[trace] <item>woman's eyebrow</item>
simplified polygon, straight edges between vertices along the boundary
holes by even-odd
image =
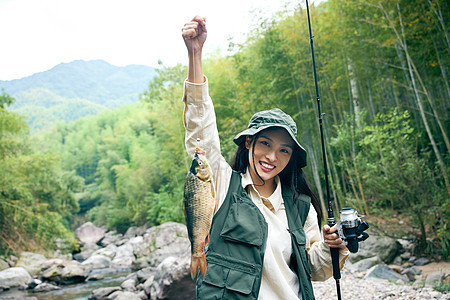
[[[281,144],[281,146],[288,147],[292,149],[293,150],[294,150],[294,146],[293,146],[290,144]],[[274,141],[270,138],[266,136],[262,135],[261,134],[260,138],[264,138],[272,142]]]

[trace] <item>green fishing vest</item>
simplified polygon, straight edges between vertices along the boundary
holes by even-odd
[[[257,299],[260,289],[263,263],[268,231],[268,226],[262,214],[242,187],[240,174],[233,171],[227,195],[222,205],[214,217],[210,234],[210,240],[206,250],[207,270],[204,278],[198,275],[196,288],[197,292],[197,299],[207,300],[216,299]],[[309,212],[310,198],[303,194],[296,203],[293,202],[292,191],[288,188],[283,186],[283,198],[285,205],[292,245],[291,267],[299,278],[299,292],[304,300],[315,299],[312,286],[306,246],[306,240],[303,225]]]

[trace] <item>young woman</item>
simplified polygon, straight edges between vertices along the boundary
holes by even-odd
[[[306,165],[306,152],[297,140],[297,127],[292,118],[279,109],[274,109],[256,113],[250,120],[248,128],[234,137],[234,142],[238,145],[233,166],[229,165],[221,155],[220,144],[213,103],[208,93],[208,82],[202,68],[202,50],[207,34],[205,18],[196,17],[182,27],[182,35],[188,51],[189,67],[183,99],[185,103],[184,120],[186,131],[185,141],[188,154],[193,157],[198,137],[213,170],[218,207],[213,220],[209,244],[206,250],[207,270],[204,278],[197,276],[197,299],[314,299],[311,280],[324,281],[332,276],[332,267],[329,247],[339,248],[341,269],[349,253],[336,231],[336,227],[322,226],[322,236],[319,227],[321,215],[320,207],[310,188],[302,170]]]

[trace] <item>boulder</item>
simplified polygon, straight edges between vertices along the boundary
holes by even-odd
[[[101,288],[93,290],[92,295],[87,299],[92,300],[101,300],[108,299],[108,296],[115,292],[119,291],[122,289],[119,287],[107,287],[105,288]]]
[[[53,281],[60,284],[70,284],[84,282],[86,279],[90,271],[90,268],[76,261],[70,261],[59,259],[51,259],[46,262],[43,267],[42,277],[49,281]]]
[[[27,285],[32,281],[32,277],[30,275],[24,268],[20,267],[13,267],[0,271],[0,289],[4,288],[7,289],[14,287],[22,286]]]
[[[93,255],[83,262],[82,261],[82,265],[84,265],[90,267],[90,269],[100,269],[107,268],[111,267],[112,263],[111,259],[108,257],[101,255]]]
[[[31,275],[36,275],[40,273],[41,271],[42,266],[47,260],[47,259],[44,255],[28,252],[22,252],[16,266],[24,268]]]
[[[108,299],[115,300],[141,300],[141,298],[137,295],[131,292],[125,291],[124,292],[120,291],[116,291],[109,296]]]
[[[359,250],[357,253],[350,255],[349,260],[354,263],[360,260],[372,257],[377,256],[386,264],[392,263],[395,258],[399,255],[402,248],[401,244],[395,239],[389,237],[381,236],[377,236],[372,234],[368,239],[363,242],[359,243]]]
[[[79,240],[84,244],[95,244],[101,240],[105,237],[106,229],[95,226],[92,222],[87,222],[75,230],[75,232]]]
[[[374,266],[368,270],[366,275],[365,275],[364,279],[368,280],[373,278],[382,279],[390,281],[396,282],[399,280],[403,281],[404,283],[408,283],[409,279],[405,276],[399,274],[393,270],[391,269],[386,265],[377,265],[375,266]]]
[[[10,268],[9,264],[4,260],[2,259],[0,259],[0,271]]]
[[[369,258],[363,259],[355,263],[346,265],[349,270],[353,272],[363,272],[378,264],[384,264],[378,256],[374,256]]]
[[[143,237],[143,242],[135,250],[136,262],[139,262],[139,267],[143,268],[149,266],[153,267],[157,266],[166,258],[170,256],[178,257],[184,253],[191,246],[187,234],[187,227],[183,224],[172,222],[168,222],[158,226],[149,228],[145,233]]]
[[[174,260],[172,259],[168,259],[164,261],[158,266],[158,270],[165,271],[157,282],[153,282],[152,288],[151,290],[155,292],[156,298],[152,294],[152,298],[158,299],[185,300],[196,299],[195,284],[190,275],[190,256],[184,255]]]
[[[36,286],[32,291],[35,292],[46,292],[54,290],[58,290],[61,289],[61,288],[55,285],[45,282]]]
[[[109,245],[115,245],[116,242],[124,238],[123,237],[123,236],[124,235],[115,233],[115,232],[110,231],[106,233],[105,236],[99,243],[102,247],[106,247]]]
[[[135,257],[133,251],[133,245],[129,243],[126,243],[116,248],[118,249],[112,261],[112,264],[117,267],[126,268],[131,268],[132,264],[135,259]]]

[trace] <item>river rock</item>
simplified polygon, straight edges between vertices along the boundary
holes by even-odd
[[[364,259],[352,264],[351,263],[347,265],[347,268],[352,271],[355,272],[363,272],[378,264],[384,264],[378,256],[373,256],[375,257],[372,257]]]
[[[141,268],[149,266],[157,266],[166,258],[170,256],[178,257],[184,253],[191,246],[187,234],[187,227],[183,224],[172,222],[168,222],[159,226],[150,228],[145,232],[143,243],[135,250],[136,260]]]
[[[133,251],[133,245],[129,243],[125,243],[117,248],[116,254],[113,260],[112,259],[112,264],[117,267],[126,268],[130,268],[135,258]]]
[[[107,247],[107,246],[112,244],[114,245],[117,241],[122,239],[123,237],[123,235],[119,233],[118,235],[117,233],[110,231],[109,231],[105,234],[104,238],[98,243],[103,247]]]
[[[84,265],[90,267],[90,269],[100,269],[107,268],[111,267],[112,263],[111,259],[108,257],[101,255],[93,255],[83,262],[82,261],[82,265]]]
[[[28,252],[22,252],[18,261],[16,265],[18,267],[22,267],[26,270],[27,270],[30,275],[36,275],[40,273],[42,266],[47,260],[47,259],[44,255]]]
[[[369,238],[359,244],[359,251],[356,253],[350,255],[349,260],[354,263],[360,260],[376,256],[378,256],[384,263],[389,264],[399,255],[402,248],[401,244],[395,239],[388,237],[382,236],[378,236],[371,234]]]
[[[54,290],[58,290],[61,289],[61,288],[55,285],[45,282],[36,286],[32,291],[35,292],[46,292]]]
[[[101,288],[93,290],[92,295],[87,299],[92,300],[103,300],[108,299],[108,296],[113,293],[117,291],[119,291],[122,289],[119,287],[108,287],[104,288]]]
[[[75,232],[79,240],[84,244],[95,244],[105,237],[106,229],[95,226],[92,222],[87,222],[75,230]]]
[[[386,265],[377,265],[375,266],[374,266],[368,270],[366,275],[365,275],[364,279],[373,279],[371,278],[384,279],[390,281],[397,282],[395,281],[400,280],[405,283],[409,282],[409,279],[405,276],[399,274],[393,270],[391,269]]]
[[[105,247],[97,250],[91,255],[102,255],[107,257],[111,259],[112,260],[115,256],[117,251],[117,247],[116,245],[111,243],[112,244],[109,244]]]
[[[131,292],[125,291],[124,292],[120,291],[116,291],[109,296],[108,299],[115,300],[141,300],[141,299],[138,295]]]
[[[158,268],[160,270],[164,272],[158,282],[154,282],[152,291],[155,291],[155,297],[152,293],[151,298],[155,299],[188,300],[195,299],[195,284],[190,275],[190,255],[184,255],[174,260],[168,259],[162,262]]]
[[[0,271],[10,268],[9,264],[3,259],[0,258]]]
[[[31,282],[32,278],[30,275],[24,268],[20,267],[13,267],[0,271],[0,289],[4,288],[7,289],[14,287],[22,286],[27,285]]]
[[[68,261],[60,259],[51,259],[46,262],[43,267],[42,277],[49,281],[53,281],[60,284],[70,284],[77,283],[85,281],[90,271],[90,268],[76,261]]]

